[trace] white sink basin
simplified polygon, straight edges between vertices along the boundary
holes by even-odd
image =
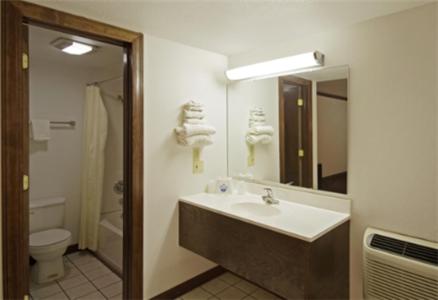
[[[247,202],[243,202],[239,203],[231,204],[231,208],[237,212],[244,214],[259,216],[267,217],[279,215],[281,212],[281,210],[271,205],[261,203]]]
[[[281,233],[301,239],[309,242],[313,241],[339,225],[349,220],[350,216],[349,214],[302,204],[290,201],[280,200],[279,204],[268,205],[264,203],[261,196],[253,194],[239,195],[223,195],[203,193],[190,196],[181,197],[180,201],[237,219]]]

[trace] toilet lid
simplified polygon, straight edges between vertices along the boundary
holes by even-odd
[[[71,234],[68,230],[62,229],[51,229],[43,231],[32,233],[29,238],[29,244],[31,247],[46,246],[64,241],[69,238],[70,238]]]

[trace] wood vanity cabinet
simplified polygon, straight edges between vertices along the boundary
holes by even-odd
[[[349,221],[345,222],[314,241],[309,242],[270,230],[192,205],[179,201],[179,245],[204,257],[282,297],[288,299],[349,299]]]

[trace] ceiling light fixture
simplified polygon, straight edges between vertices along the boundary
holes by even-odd
[[[66,53],[73,55],[82,55],[90,52],[96,49],[96,47],[64,38],[58,38],[51,43],[51,45],[60,50]]]
[[[288,74],[298,71],[316,67],[320,67],[324,65],[324,55],[318,51],[310,52],[292,56],[259,63],[236,68],[226,71],[226,75],[229,80],[240,80],[249,79],[264,78]]]

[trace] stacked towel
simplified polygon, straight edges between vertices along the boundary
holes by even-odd
[[[249,127],[246,136],[246,141],[252,145],[261,143],[262,144],[269,144],[272,140],[272,136],[274,132],[272,126],[266,125],[266,121],[265,114],[262,108],[254,108],[250,110]]]
[[[215,128],[209,125],[205,124],[205,116],[202,104],[192,101],[190,101],[183,106],[183,120],[182,125],[175,128],[175,132],[177,136],[177,141],[180,145],[194,147],[203,147],[214,143],[211,136],[216,133]]]

